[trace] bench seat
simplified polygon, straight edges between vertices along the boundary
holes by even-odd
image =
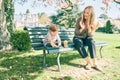
[[[69,51],[72,50],[76,50],[74,46],[74,42],[73,44],[72,40],[74,36],[74,28],[59,28],[59,34],[62,42],[65,40],[69,41],[68,42],[68,46],[66,47],[61,46],[60,48],[45,47],[43,44],[43,40],[49,29],[48,27],[24,27],[24,30],[27,30],[30,38],[31,43],[31,47],[32,46],[34,50],[43,50],[43,66],[46,67],[46,55],[47,53],[50,54],[56,53],[57,54],[57,58],[58,70],[61,71],[60,60],[60,53],[63,52]],[[96,42],[96,46],[100,47],[99,52],[102,59],[102,48],[108,44],[105,42]],[[87,49],[87,46],[83,46],[86,47]]]

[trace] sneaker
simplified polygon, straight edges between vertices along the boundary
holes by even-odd
[[[83,67],[87,70],[90,70],[91,69],[91,65],[89,64],[87,64]]]

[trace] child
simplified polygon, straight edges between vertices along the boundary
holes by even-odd
[[[46,36],[45,37],[44,41],[43,42],[45,46],[57,48],[61,46],[61,40],[58,33],[58,26],[55,24],[53,24],[49,26],[49,30]],[[57,44],[56,42],[57,40]]]

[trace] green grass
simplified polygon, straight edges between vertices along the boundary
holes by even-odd
[[[98,65],[104,70],[105,74],[102,73],[93,69],[89,70],[85,70],[84,68],[80,68],[79,65],[81,63],[85,63],[82,61],[84,61],[80,56],[77,51],[70,51],[62,53],[61,54],[61,58],[60,56],[62,70],[63,71],[59,72],[56,70],[58,69],[56,59],[56,55],[54,54],[47,55],[47,68],[42,68],[42,51],[38,51],[22,52],[12,51],[0,52],[0,80],[119,80],[120,78],[120,39],[120,34],[112,34],[98,33],[99,32],[95,33],[95,37],[94,37],[97,42],[100,41],[104,41],[108,43],[108,44],[109,45],[104,47],[102,52],[103,54],[103,58],[100,58],[99,51],[98,52],[99,47],[97,47],[97,53],[98,53],[97,57]]]

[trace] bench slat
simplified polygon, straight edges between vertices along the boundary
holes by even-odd
[[[45,49],[43,45],[44,44],[39,43],[33,44],[32,42],[31,46],[35,49],[33,50],[38,50]]]
[[[96,42],[96,46],[106,46],[109,45],[105,42]]]
[[[46,36],[44,35],[33,35],[29,37],[32,38],[37,38],[42,39]]]
[[[46,35],[47,33],[48,32],[44,32],[36,31],[32,31],[34,32],[29,32],[29,35]]]
[[[31,38],[31,43],[38,43],[43,42],[43,39],[41,38],[42,39],[38,38]]]

